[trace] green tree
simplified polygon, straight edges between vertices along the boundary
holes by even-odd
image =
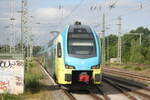
[[[140,27],[135,30],[130,31],[132,34],[137,33],[143,33],[142,38],[142,44],[140,48],[140,54],[145,58],[141,59],[142,61],[144,59],[144,62],[148,62],[149,61],[150,63],[150,58],[149,60],[150,56],[150,53],[149,55],[150,49],[149,50],[150,46],[150,30],[148,28]]]
[[[33,46],[33,56],[37,56],[35,55],[41,50],[41,46]]]
[[[105,40],[107,41],[105,41],[106,45],[105,43],[106,47],[106,57],[109,58],[107,57],[112,58],[116,58],[117,56],[117,45],[118,37],[116,35],[112,35],[112,34],[108,36],[107,36]],[[107,60],[108,60],[108,59],[107,58]]]
[[[138,29],[132,30],[131,29],[130,34],[125,34],[121,37],[122,39],[122,56],[123,62],[127,62],[140,63],[150,63],[150,31],[148,28],[140,27],[136,28]],[[107,44],[107,38],[109,41],[109,47],[107,51],[106,49],[106,55],[108,51],[109,53],[109,57],[112,58],[117,57],[118,43],[118,39],[116,35],[110,35],[106,37],[106,46]],[[138,33],[143,33],[142,38],[142,43],[140,46],[140,35],[135,34]]]
[[[134,40],[131,41],[130,55],[130,61],[136,63],[144,63],[144,58],[140,51],[141,51],[140,45],[139,45],[138,41]]]

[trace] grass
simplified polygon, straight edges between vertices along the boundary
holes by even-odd
[[[27,74],[25,77],[26,81],[25,82],[25,86],[26,90],[29,90],[33,92],[35,90],[39,90],[40,86],[39,79],[40,81],[40,76],[38,74],[28,73]]]
[[[111,64],[110,66],[118,68],[122,68],[127,70],[136,71],[143,71],[149,69],[150,69],[150,66],[148,65],[141,66],[134,64],[125,64],[119,65],[121,64]]]
[[[131,70],[140,71],[144,70],[144,68],[136,66],[132,66],[128,65],[123,67],[125,69]]]
[[[125,66],[122,68],[127,69],[131,69],[133,67],[131,66],[127,65],[129,66]]]
[[[137,71],[142,71],[150,68],[146,66],[134,66],[130,65],[126,65],[122,67],[124,68],[124,69]]]
[[[141,71],[145,69],[141,67],[140,67],[134,67],[135,72],[136,71]]]
[[[0,100],[20,100],[20,97],[15,95],[5,94],[0,94]]]
[[[47,81],[44,76],[41,70],[40,69],[38,62],[34,61],[33,61],[29,63],[29,65],[28,69],[25,74],[25,92],[21,97],[22,99],[21,100],[45,100],[45,98],[47,98],[46,100],[48,100],[50,98],[51,94],[51,93],[48,89],[47,85],[45,84],[48,82],[44,82]],[[46,80],[44,81],[42,80]]]
[[[4,94],[0,94],[0,100],[23,100],[21,99],[22,97],[22,96],[26,95],[28,91],[29,92],[34,93],[40,91],[40,85],[41,87],[39,80],[40,82],[40,78],[41,80],[43,76],[40,70],[38,70],[40,69],[36,67],[37,65],[38,64],[34,61],[31,61],[28,65],[29,65],[27,69],[29,69],[25,71],[25,93],[21,95],[16,96],[18,95],[6,94],[8,93]],[[24,65],[26,66],[27,64]]]
[[[19,95],[2,94],[0,96],[0,100],[33,100],[31,99],[36,100],[45,100],[42,98],[50,98],[51,94],[50,90],[49,92],[46,82],[47,84],[47,80],[44,79],[44,76],[41,70],[40,69],[39,64],[35,61],[34,60],[32,61],[27,65],[29,65],[26,71],[25,72],[25,92],[23,94]],[[43,81],[44,80],[46,81]]]
[[[43,75],[40,70],[36,67],[37,65],[38,64],[34,61],[33,61],[31,62],[30,62],[28,67],[29,67],[27,72],[25,74],[25,87],[26,89],[24,90],[32,92],[36,92],[40,90],[40,85],[41,87],[40,83],[41,85],[40,80],[41,79],[43,78]]]

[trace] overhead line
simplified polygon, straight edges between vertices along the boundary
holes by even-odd
[[[128,14],[132,13],[132,15],[134,11],[135,12],[136,10],[136,12],[140,10],[140,11],[144,9],[146,7],[148,7],[150,5],[148,4],[144,7],[144,5],[142,9],[139,9],[139,8],[132,11],[130,11],[124,14],[119,15],[122,16],[128,16]],[[93,27],[97,27],[103,24],[98,24]],[[111,21],[113,21],[117,19],[118,18],[112,18]],[[112,23],[111,25],[113,25]]]
[[[70,13],[63,18],[63,21],[67,19],[69,19],[67,18],[71,16],[74,11],[75,13],[75,10],[77,10],[85,0],[81,0],[71,11]]]

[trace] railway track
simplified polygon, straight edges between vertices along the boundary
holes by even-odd
[[[93,94],[92,89],[87,89],[87,91],[88,91],[90,96],[94,98],[96,100],[103,100],[103,99],[94,93]]]
[[[36,60],[41,66],[40,65],[41,68],[51,81],[53,85],[58,86],[58,85],[52,78],[50,74],[46,71],[41,63],[37,60]],[[77,100],[68,90],[61,88],[60,88],[63,93],[71,100]]]
[[[98,85],[97,88],[99,92],[100,92],[105,100],[111,100],[109,96],[105,93],[103,91]]]
[[[61,89],[69,98],[71,100],[77,100],[69,91],[65,89]]]
[[[141,89],[141,88],[145,90],[150,92],[150,89],[148,88],[146,88],[140,85],[135,84],[128,82],[123,81],[118,79],[119,78],[113,78],[106,75],[104,75],[104,80],[103,78],[104,83],[106,83],[110,85],[126,97],[130,100],[140,100],[136,98],[138,97],[136,97],[132,95],[133,93],[137,96],[145,98],[150,98],[150,95],[148,94],[143,93],[139,91],[132,90],[130,87],[135,87],[139,89]],[[85,96],[87,95],[91,97],[95,100],[111,100],[111,98],[108,93],[107,95],[102,89],[100,86],[96,86],[96,88],[98,92],[98,94],[93,92],[92,89],[92,87],[86,89],[88,92],[88,94],[84,94]],[[75,96],[73,92],[67,89],[61,88],[60,89],[69,99],[70,100],[76,100],[78,99],[77,96]],[[49,74],[44,68],[42,65],[41,66],[41,68],[51,81],[52,81],[53,85],[59,85],[56,83],[55,82]],[[147,100],[149,99],[145,99],[143,100]],[[41,64],[40,62],[38,61],[40,64]],[[130,92],[132,93],[127,93]]]
[[[150,77],[146,76],[139,75],[135,73],[129,72],[116,68],[108,68],[110,67],[106,68],[107,67],[103,68],[103,69],[105,73],[114,74],[126,77],[130,78],[144,81],[148,83],[150,83]]]
[[[105,92],[103,92],[103,90],[97,85],[93,87],[91,86],[90,89],[87,90],[90,92],[90,95],[92,95],[93,97],[95,97],[96,100],[111,100],[110,97]],[[98,95],[96,95],[97,94],[92,92],[93,89],[97,91]],[[99,96],[98,95],[99,95]],[[100,97],[101,96],[101,97]]]
[[[71,100],[77,100],[77,98],[68,90],[60,87],[61,91]],[[50,74],[46,71],[41,63],[37,60],[36,60],[41,66],[40,65],[41,68],[51,81],[52,81],[53,85],[59,86],[58,85],[52,78]],[[89,95],[95,100],[103,100],[103,99],[91,91],[91,89],[87,88],[85,89],[87,90],[89,94],[87,95]],[[107,100],[111,100],[109,99],[104,99]],[[105,95],[105,97],[106,97],[106,96]]]
[[[133,82],[130,82],[126,80],[119,79],[118,77],[116,78],[115,78],[112,76],[104,74],[103,77],[108,79],[116,81],[116,82],[124,84],[129,86],[138,88],[139,89],[145,89],[145,90],[150,92],[150,88],[146,85],[145,84],[141,84]]]
[[[134,93],[135,94],[141,97],[145,98],[147,98],[143,100],[149,100],[150,96],[150,94],[146,93],[140,91],[138,90],[143,90],[149,92],[150,93],[150,88],[143,86],[133,83],[128,82],[123,80],[117,79],[119,78],[115,78],[105,75],[104,76],[104,82],[106,82],[110,84],[116,88],[118,90],[128,97],[129,99],[134,100],[139,100],[137,98],[133,96],[129,93],[128,92]]]
[[[125,90],[121,88],[121,87],[116,84],[115,84],[111,81],[105,78],[104,77],[104,81],[109,84],[111,85],[116,89],[122,93],[124,93],[122,94],[126,96],[131,100],[137,100],[137,99],[128,93],[124,91]]]

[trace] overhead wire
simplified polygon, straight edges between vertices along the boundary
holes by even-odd
[[[89,15],[85,15],[89,13],[84,14],[83,16],[81,17],[80,11],[78,14],[75,14],[75,17],[74,18],[76,18],[76,19],[79,18],[78,20],[81,21],[82,23],[86,23],[87,24],[88,21],[87,21],[87,17],[89,17]],[[86,0],[86,2],[84,2],[84,4],[82,3],[82,5],[85,5],[81,8],[81,6],[80,7],[81,9],[83,9],[83,13],[85,9],[87,10],[87,8],[90,6],[88,4],[89,4],[89,2],[91,2],[91,0]],[[93,0],[92,0],[93,1]]]
[[[122,14],[118,16],[128,16],[130,14],[131,15],[131,14],[134,14],[134,12],[140,11],[144,9],[149,6],[149,3],[146,6],[143,5],[143,8],[141,9],[138,8],[138,9],[133,10],[126,13]],[[116,17],[111,19],[111,22],[114,21],[117,19]],[[97,27],[103,24],[97,24],[97,25],[95,25],[94,27]],[[112,23],[111,25],[113,25]],[[132,13],[130,14],[130,13]]]
[[[63,12],[63,16],[61,20],[60,21],[61,24],[58,24],[55,28],[55,29],[58,28],[59,25],[64,25],[61,23],[63,23],[68,20],[71,15],[72,17],[73,12],[74,14],[76,10],[79,9],[85,0],[81,0],[78,4],[76,4],[70,12],[70,13],[65,16],[64,17],[64,13]],[[74,18],[79,16],[77,15],[75,15]],[[84,19],[86,18],[83,18],[84,16],[81,17]],[[83,19],[79,19],[77,20],[81,20]],[[86,5],[86,3],[83,4]],[[64,9],[64,8],[65,7],[61,8]]]
[[[87,24],[91,21],[87,20],[89,16],[90,17],[90,15],[89,14],[91,13],[85,13],[87,14],[82,15],[82,18],[80,13],[80,11],[77,15],[76,13],[74,17],[75,18],[85,24]],[[83,10],[85,10],[88,11],[86,10],[90,11],[86,8],[89,8],[89,4],[91,4],[96,0],[86,0],[86,2],[84,2],[84,6],[82,8],[84,13],[85,11]],[[91,15],[93,15],[92,13]],[[83,3],[82,4],[83,6]],[[80,14],[80,15],[79,16],[79,14]]]
[[[93,17],[99,18],[99,17],[101,13],[99,13],[101,10],[101,5],[96,2],[96,0],[91,0],[93,1],[89,4],[92,4],[90,8],[90,11],[93,12],[93,14],[92,12]],[[96,15],[95,13],[96,11]]]
[[[63,20],[61,21],[63,22],[69,18],[76,10],[80,7],[85,0],[81,0],[70,12],[68,15],[64,16]]]
[[[81,6],[84,1],[85,0],[81,0],[78,4],[76,4],[74,8],[70,11],[70,13],[65,16],[63,14],[61,21],[60,19],[60,23],[61,23],[69,19],[70,15],[71,17],[73,13]],[[135,10],[131,11],[130,11],[126,13],[120,15],[123,16],[129,16],[127,15],[133,12],[135,12]],[[113,18],[109,20],[111,20],[111,23],[112,21],[116,21],[117,18]],[[102,24],[97,24],[96,26],[98,27],[98,26]],[[138,11],[139,11],[139,9],[135,9]],[[111,25],[115,25],[113,24],[108,24]],[[94,2],[96,0],[91,1]],[[146,8],[141,8],[144,9]],[[63,7],[62,9],[64,9]],[[58,25],[60,25],[59,23]],[[144,6],[143,5],[143,7],[144,7]],[[93,15],[94,15],[94,14],[93,13]],[[95,26],[95,25],[94,24],[94,26]]]
[[[81,5],[85,0],[81,0],[78,4],[76,4],[74,8],[70,11],[70,13],[65,16],[63,15],[65,14],[64,11],[64,5],[63,7],[60,1],[60,5],[59,3],[58,8],[61,14],[60,15],[59,22],[58,20],[58,25],[54,27],[56,28],[55,29],[60,25],[62,25],[62,23],[68,19]]]

